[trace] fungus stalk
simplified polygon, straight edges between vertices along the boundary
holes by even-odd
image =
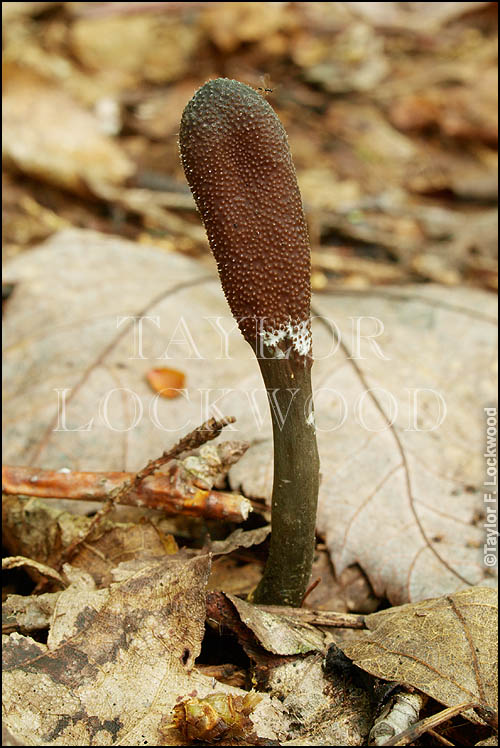
[[[269,399],[273,428],[274,456],[274,476],[272,500],[272,529],[269,555],[262,579],[253,596],[253,602],[300,606],[309,582],[314,549],[319,470],[311,386],[312,345],[310,322],[310,250],[303,208],[285,131],[270,104],[252,88],[235,80],[219,79],[207,83],[197,91],[184,110],[180,130],[180,151],[185,174],[203,220],[227,301],[245,339],[252,347],[257,358]]]

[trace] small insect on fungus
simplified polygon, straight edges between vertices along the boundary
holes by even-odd
[[[265,75],[261,76],[261,80],[262,86],[255,89],[260,92],[265,96],[269,93],[273,93],[275,89],[272,87],[270,75],[267,72]]]

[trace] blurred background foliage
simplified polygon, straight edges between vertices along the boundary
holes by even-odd
[[[313,289],[318,291],[341,287],[362,288],[382,283],[433,282],[497,289],[497,3],[483,2],[219,2],[3,2],[3,222],[4,258],[23,252],[64,226],[72,225],[116,234],[210,262],[208,245],[179,163],[177,135],[181,111],[197,87],[217,76],[236,78],[260,90],[278,113],[288,133],[309,224],[313,262]]]

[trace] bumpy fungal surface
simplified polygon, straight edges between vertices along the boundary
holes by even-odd
[[[271,352],[262,354],[284,356],[288,350],[309,360],[311,346],[310,319],[310,250],[302,203],[285,131],[269,103],[252,88],[235,80],[218,79],[208,82],[197,91],[184,110],[180,130],[181,158],[187,179],[204,222],[211,248],[216,259],[223,289],[233,314],[246,340],[256,349],[261,344]]]

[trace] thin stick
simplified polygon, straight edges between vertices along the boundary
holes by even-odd
[[[428,729],[427,731],[430,736],[431,736],[441,744],[447,746],[454,746],[455,744],[434,730],[432,729]]]
[[[321,580],[321,576],[312,582],[307,589],[302,599],[301,606],[301,608],[304,604],[306,599],[316,587],[320,584]]]
[[[340,628],[345,628],[366,629],[365,615],[359,615],[332,611],[328,611],[275,605],[256,605],[259,609],[282,616],[292,617],[303,623],[308,623],[313,625]]]

